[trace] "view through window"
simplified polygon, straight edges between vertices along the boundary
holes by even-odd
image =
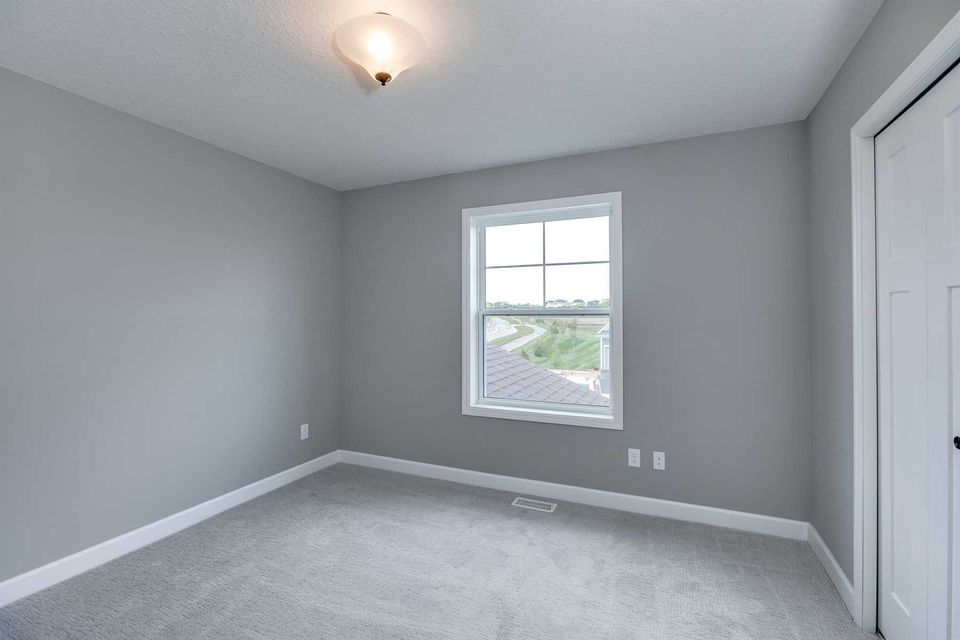
[[[610,327],[610,207],[584,210],[579,217],[565,210],[553,219],[546,213],[541,221],[485,224],[482,228],[482,276],[480,313],[483,323],[483,348],[482,393],[485,398],[513,401],[599,408],[609,407],[611,394],[610,373],[611,334]]]

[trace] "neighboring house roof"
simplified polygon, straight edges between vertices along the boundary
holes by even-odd
[[[486,344],[486,370],[485,375],[486,395],[493,398],[525,400],[596,406],[609,406],[610,402],[608,398],[547,369],[532,363],[522,357],[500,347]]]

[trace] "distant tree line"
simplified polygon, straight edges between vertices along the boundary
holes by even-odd
[[[581,299],[576,299],[569,301],[564,299],[548,300],[545,304],[546,308],[604,308],[609,307],[610,302],[608,297],[601,300],[595,300],[585,301]],[[526,303],[520,303],[516,304],[502,301],[496,302],[487,302],[486,307],[490,309],[508,309],[512,308],[517,309],[542,308],[541,305]]]

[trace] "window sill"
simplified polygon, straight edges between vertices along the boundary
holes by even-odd
[[[569,411],[559,411],[544,409],[520,408],[498,405],[473,403],[462,407],[462,414],[471,416],[528,421],[561,425],[586,427],[613,430],[623,430],[622,421],[613,415],[601,415],[589,413],[581,413]]]

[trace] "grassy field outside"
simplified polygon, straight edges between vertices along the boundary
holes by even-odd
[[[600,341],[597,335],[600,327],[594,324],[577,324],[571,320],[556,320],[544,321],[538,318],[538,323],[547,330],[543,335],[527,344],[515,352],[535,364],[552,369],[585,371],[599,369],[600,365]],[[510,336],[511,340],[517,336]]]

